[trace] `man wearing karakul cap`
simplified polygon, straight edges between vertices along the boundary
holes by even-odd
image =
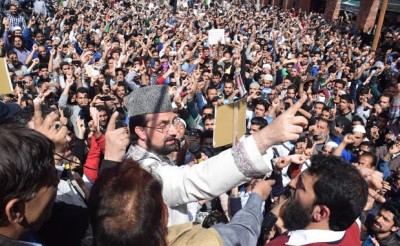
[[[272,170],[271,164],[264,162],[261,153],[265,154],[266,149],[274,144],[297,138],[302,129],[299,125],[305,125],[306,121],[303,117],[294,117],[295,112],[305,100],[299,100],[300,102],[274,121],[274,123],[265,128],[257,134],[248,138],[231,149],[227,150],[216,156],[191,167],[186,165],[178,167],[165,156],[177,149],[175,139],[177,132],[176,127],[177,121],[172,110],[168,86],[151,86],[139,88],[133,92],[125,99],[128,111],[130,133],[136,135],[137,139],[129,148],[125,158],[131,158],[137,161],[144,167],[163,182],[163,196],[169,211],[168,226],[188,222],[187,203],[216,197],[230,189],[248,181],[253,177],[259,177]]]

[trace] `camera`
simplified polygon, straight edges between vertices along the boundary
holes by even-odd
[[[111,96],[104,96],[99,98],[101,99],[99,100],[104,101],[110,101],[111,100]]]
[[[23,88],[23,86],[25,83],[25,81],[21,80],[22,81],[17,81],[16,80],[15,85],[21,88]]]

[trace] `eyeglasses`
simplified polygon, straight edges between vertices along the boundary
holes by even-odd
[[[181,122],[179,119],[179,118],[176,117],[170,122],[166,124],[164,123],[160,126],[143,126],[147,128],[153,129],[160,133],[164,133],[164,131],[170,131],[172,125],[173,126],[176,128],[178,127]]]

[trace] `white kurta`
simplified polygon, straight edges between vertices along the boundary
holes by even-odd
[[[243,183],[248,181],[253,177],[257,177],[262,176],[266,173],[271,172],[272,168],[270,163],[265,163],[255,144],[253,137],[250,136],[236,146],[198,164],[191,167],[186,165],[179,167],[170,162],[165,158],[157,156],[149,152],[137,145],[131,145],[126,155],[126,158],[131,158],[139,162],[145,168],[151,172],[163,182],[163,197],[169,209],[169,217],[168,226],[184,223],[189,221],[187,207],[186,203],[207,199],[211,199]]]

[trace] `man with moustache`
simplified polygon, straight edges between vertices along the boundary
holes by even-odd
[[[330,140],[329,135],[329,122],[323,118],[319,118],[313,126],[310,126],[309,133],[310,137],[312,137],[313,143],[317,144],[316,145],[315,149],[313,154],[317,154],[322,153],[323,146]]]
[[[368,193],[368,187],[366,182],[359,171],[354,167],[345,163],[337,157],[318,155],[312,158],[310,167],[292,180],[292,185],[295,190],[294,194],[287,203],[283,209],[283,222],[288,232],[278,237],[267,244],[268,246],[293,245],[360,245],[360,230],[356,220],[361,214],[367,201]]]
[[[128,109],[129,125],[130,131],[136,139],[125,155],[125,148],[113,159],[106,159],[110,161],[120,161],[124,158],[131,158],[138,162],[142,167],[149,171],[163,182],[163,196],[168,208],[169,215],[168,222],[169,226],[188,222],[187,203],[205,199],[211,199],[234,187],[246,182],[253,178],[272,171],[271,163],[264,162],[262,156],[271,145],[297,139],[307,121],[302,117],[294,116],[297,111],[305,101],[307,97],[302,97],[295,105],[277,118],[269,125],[241,142],[236,146],[193,166],[177,166],[167,158],[168,154],[177,150],[178,146],[176,143],[177,129],[179,121],[173,112],[168,85],[143,87],[133,91],[125,100]],[[108,162],[102,164],[102,169],[116,164]]]
[[[397,233],[399,228],[400,220],[400,212],[398,206],[395,202],[390,201],[382,204],[379,211],[375,216],[371,216],[372,218],[371,220],[367,220],[366,224],[368,228],[370,236],[374,237],[374,238],[380,246],[395,246],[400,245],[400,237]],[[363,245],[367,243],[370,239],[366,239]]]

